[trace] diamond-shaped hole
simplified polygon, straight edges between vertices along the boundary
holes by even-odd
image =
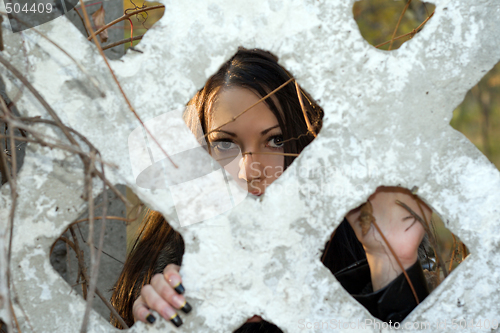
[[[103,249],[100,261],[97,286],[99,293],[93,300],[92,306],[107,322],[110,318],[110,310],[101,298],[109,302],[115,284],[123,267],[125,260],[127,245],[127,220],[127,212],[124,203],[109,189],[107,195],[107,210]],[[88,210],[76,219],[53,245],[51,250],[50,261],[53,267],[71,287],[75,292],[86,298],[88,290],[88,281],[84,279],[85,274],[89,277],[91,272],[90,257],[90,250],[88,238],[89,233]],[[94,201],[94,247],[97,249],[102,222],[103,195],[101,193]],[[81,262],[85,268],[86,273],[82,273],[79,267],[79,262],[77,254],[78,249]],[[125,196],[125,187],[119,184],[117,188]],[[137,214],[137,210],[128,212],[129,218]],[[66,207],[57,207],[56,211],[61,212]]]
[[[156,117],[145,123],[152,137],[172,152],[169,160],[151,139],[147,145],[141,128],[134,132],[135,140],[144,146],[139,151],[150,152],[151,159],[137,166],[136,181],[138,186],[151,189],[168,188],[172,195],[181,227],[207,220],[230,210],[244,200],[250,193],[256,196],[262,195],[267,187],[273,183],[313,139],[320,130],[323,112],[308,93],[301,89],[289,72],[279,65],[275,56],[266,51],[241,49],[216,72],[188,103],[183,115],[187,127],[179,123],[178,113],[170,112]],[[171,133],[182,133],[187,138],[179,142],[178,136]],[[176,169],[171,160],[176,162]],[[208,207],[202,209],[192,207]]]
[[[450,125],[454,128],[462,133],[494,164],[500,169],[500,63],[497,63],[481,80],[478,84],[471,89],[466,95],[463,102],[455,109]]]
[[[375,193],[370,196],[367,202],[347,214],[345,219],[334,232],[322,252],[321,261],[334,275],[344,288],[374,316],[384,321],[400,322],[448,275],[462,262],[469,253],[465,245],[445,227],[438,215],[430,210],[426,204],[408,190],[400,187],[379,187]],[[403,266],[408,276],[402,273]],[[395,256],[399,259],[400,264],[395,260]]]
[[[148,1],[138,2],[129,0],[125,0],[123,3],[124,8],[127,12],[140,10],[142,9],[151,8],[150,10],[139,13],[130,17],[133,27],[133,34],[134,40],[131,45],[135,47],[135,46],[140,43],[140,39],[136,39],[145,34],[148,30],[152,28],[154,24],[162,18],[164,14],[164,7],[157,8],[164,5],[162,3],[155,1]],[[130,38],[131,28],[130,21],[125,20],[124,27],[125,37],[124,35],[125,40]],[[131,46],[130,43],[124,43],[125,50]]]
[[[94,30],[95,31],[101,27],[96,19],[99,15],[99,11],[102,4],[104,11],[104,24],[108,24],[123,16],[124,10],[129,14],[134,12],[138,13],[111,26],[106,30],[107,40],[100,39],[101,44],[106,56],[110,59],[118,59],[132,46],[137,46],[145,33],[164,15],[164,8],[161,3],[153,1],[136,1],[127,0],[123,1],[114,1],[96,2],[85,5]],[[65,15],[78,29],[87,39],[88,35],[86,30],[81,9],[78,0],[66,0],[66,6],[67,12]],[[63,11],[60,1],[56,1],[59,11]],[[131,32],[133,37],[132,44],[130,40]],[[75,9],[71,9],[76,4]],[[133,28],[131,30],[131,22]]]
[[[290,73],[278,63],[278,58],[266,51],[240,48],[232,58],[221,66],[217,73],[212,76],[202,89],[191,100],[184,115],[188,126],[216,162],[222,172],[244,191],[243,199],[248,192],[258,196],[264,194],[266,187],[272,184],[292,163],[300,153],[318,134],[322,125],[323,110],[305,90],[301,88]]]
[[[134,323],[132,308],[134,301],[139,297],[142,286],[148,283],[153,275],[162,272],[168,263],[180,264],[184,250],[184,243],[181,235],[173,230],[159,212],[148,210],[144,206],[131,190],[118,184],[117,188],[134,206],[127,209],[124,203],[109,189],[107,198],[108,206],[103,248],[99,269],[96,296],[92,304],[92,308],[113,325],[119,328],[124,328],[116,316],[112,315],[110,307],[114,308],[130,328]],[[84,277],[90,278],[91,266],[90,260],[88,210],[74,221],[71,225],[52,246],[50,260],[53,267],[79,295],[86,299],[90,282]],[[94,248],[97,248],[102,222],[101,218],[102,214],[103,197],[101,193],[94,201]],[[80,264],[84,267],[86,272],[80,269]],[[64,208],[56,207],[57,211]],[[76,251],[80,252],[79,258]]]
[[[380,0],[363,0],[355,2],[353,9],[354,18],[364,39],[370,44],[382,50],[393,50],[399,48],[402,44],[410,39],[423,29],[425,25],[433,14],[435,9],[433,4],[422,2],[418,0],[408,1]],[[410,5],[406,8],[407,2]]]
[[[283,331],[277,326],[270,322],[262,320],[259,316],[252,316],[254,317],[248,318],[247,322],[234,331],[232,333],[254,333],[258,332],[269,333],[283,333]]]

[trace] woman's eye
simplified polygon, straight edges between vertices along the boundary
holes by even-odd
[[[235,143],[228,141],[221,141],[217,142],[213,142],[212,144],[212,148],[216,150],[216,151],[223,152],[234,149],[238,148],[238,147]]]
[[[269,146],[273,148],[282,148],[284,144],[282,135],[277,135],[272,137],[271,137],[268,142],[269,142]]]

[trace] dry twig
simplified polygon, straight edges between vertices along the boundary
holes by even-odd
[[[295,79],[295,83],[297,94],[299,101],[303,114],[308,130],[308,132],[312,133],[314,136],[315,138],[317,135],[314,131],[312,126],[307,115],[306,109],[305,109],[302,96],[302,93],[297,81]]]
[[[163,5],[156,5],[158,6],[154,6],[142,8],[129,12],[129,10],[126,10],[124,15],[121,17],[116,19],[102,27],[95,32],[95,36],[96,35],[100,33],[104,30],[122,21],[126,20],[132,16],[140,13],[152,10],[165,8],[165,6]],[[89,35],[88,40],[90,41],[93,37]]]
[[[436,239],[430,229],[429,225],[426,220],[425,214],[422,213],[424,219],[414,212],[409,206],[402,202],[396,199],[396,203],[405,209],[417,220],[421,223],[430,240],[435,252],[437,260],[439,265],[443,271],[444,276],[447,277],[448,273],[438,247]],[[417,199],[417,203],[420,205]],[[421,207],[420,208],[422,211]]]
[[[93,29],[88,16],[83,0],[80,0],[80,4],[87,29],[90,31],[90,37],[94,42],[105,63],[109,70],[112,77],[120,91],[128,107],[145,130],[162,152],[172,164],[175,168],[179,168],[173,161],[160,144],[145,125],[142,120],[137,113],[125,93],[123,89],[109,63],[99,42]],[[99,33],[100,32],[105,29],[105,26],[100,29]]]
[[[86,76],[94,86],[97,90],[102,98],[106,97],[105,93],[100,89],[99,84],[95,78],[89,74],[87,70],[72,56],[57,43],[34,27],[31,27],[31,25],[15,16],[11,17],[25,26],[30,28],[30,31],[33,31],[45,39],[54,46],[66,55],[70,60],[74,62],[77,66]],[[0,12],[0,15],[7,15],[7,13]],[[2,17],[4,16],[0,16],[0,18]]]
[[[421,31],[423,27],[430,19],[434,14],[434,12],[432,12],[419,26],[412,31],[408,33],[401,35],[390,40],[380,44],[376,45],[375,48],[379,48],[391,42],[392,41],[398,40],[405,37],[410,36],[410,38],[411,38]]]
[[[72,236],[74,242],[72,242],[64,236],[60,237],[60,239],[70,246],[74,251],[76,255],[78,261],[79,277],[80,273],[84,280],[84,286],[88,283],[89,279],[87,274],[86,269],[82,255],[83,252],[80,249],[77,237],[72,226],[69,229]],[[96,287],[96,293],[98,296],[108,308],[115,317],[125,329],[129,328],[113,306],[109,302]]]
[[[120,45],[130,42],[137,41],[135,40],[140,40],[145,36],[143,35],[139,35],[141,36],[136,36],[132,38],[125,39],[109,44],[101,48],[104,50],[106,50],[114,47]]]
[[[449,267],[448,269],[450,273],[451,273],[454,260],[455,260],[456,250],[457,252],[456,245],[457,247],[456,237],[452,234],[453,241],[452,248],[452,252],[450,256],[450,260]]]
[[[402,19],[410,4],[412,0],[408,0],[400,16],[396,26],[393,33],[388,50],[391,50],[392,48],[393,42],[400,25]]]
[[[199,141],[204,138],[207,138],[207,136],[216,131],[220,129],[224,126],[232,122],[233,122],[241,116],[246,112],[258,104],[275,94],[275,93],[283,88],[291,82],[294,81],[294,78],[291,78],[265,96],[260,99],[256,102],[241,112],[237,115],[232,117],[232,119],[217,127],[209,131],[202,137],[198,138],[198,142]]]

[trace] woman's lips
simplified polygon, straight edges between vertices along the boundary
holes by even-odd
[[[250,193],[253,195],[258,196],[262,196],[260,195],[264,194],[259,191],[251,191]]]

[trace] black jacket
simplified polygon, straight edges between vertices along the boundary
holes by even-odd
[[[374,316],[385,322],[400,322],[418,305],[414,294],[403,273],[401,274],[389,284],[385,287],[375,292],[373,292],[369,267],[365,259],[358,262],[334,275],[336,278],[347,291]],[[415,264],[406,270],[406,272],[412,284],[419,302],[422,302],[429,294],[425,277],[419,260]]]

